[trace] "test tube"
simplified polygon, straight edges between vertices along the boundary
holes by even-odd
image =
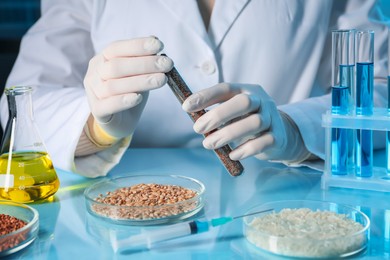
[[[354,81],[355,59],[355,30],[333,30],[332,35],[332,114],[337,115],[347,115],[352,113],[354,104]],[[355,131],[352,129],[348,129],[332,128],[331,141],[331,169],[333,175],[345,175],[354,170],[354,138]]]
[[[170,71],[166,73],[168,80],[168,84],[171,89],[181,104],[193,93],[174,66]],[[216,154],[230,175],[235,177],[240,175],[244,172],[244,168],[240,161],[235,161],[230,159],[229,155],[232,150],[229,145],[225,145],[221,147],[214,150]],[[199,118],[207,112],[204,110],[199,111],[188,114],[194,123]],[[214,131],[212,131],[203,135],[206,137]]]
[[[388,69],[388,75],[387,79],[388,89],[387,87],[388,93],[388,102],[387,106],[389,116],[390,114],[390,28],[388,28],[388,65],[387,63]],[[389,130],[386,134],[386,146],[387,164],[386,163],[387,170],[387,174],[390,175],[390,132]]]
[[[373,114],[373,80],[374,60],[373,56],[374,50],[374,32],[370,30],[359,30],[356,35],[357,50],[356,61],[356,112],[357,116],[368,116]],[[373,149],[372,130],[357,130],[356,157],[356,163],[357,167],[356,172],[356,176],[361,177],[368,177],[372,176],[373,164]]]

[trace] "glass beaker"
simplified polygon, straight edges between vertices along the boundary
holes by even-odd
[[[58,190],[60,183],[50,157],[41,138],[33,116],[32,91],[32,87],[28,86],[14,86],[16,87],[6,88],[4,92],[7,98],[9,111],[9,117],[1,144],[0,157],[0,199],[5,199],[25,203],[33,202],[47,198],[54,194]]]

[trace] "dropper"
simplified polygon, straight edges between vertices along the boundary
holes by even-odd
[[[226,216],[204,221],[195,220],[193,221],[166,226],[158,229],[148,230],[143,230],[140,234],[128,237],[124,239],[118,240],[111,234],[111,242],[114,252],[120,251],[125,249],[134,248],[145,247],[149,248],[155,243],[169,240],[190,235],[192,235],[209,231],[209,227],[215,227],[223,225],[228,223],[234,220],[248,216],[271,211],[274,209],[267,209],[260,211],[254,212],[238,216],[230,217],[232,216]]]

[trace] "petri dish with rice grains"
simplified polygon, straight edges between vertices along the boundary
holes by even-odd
[[[338,204],[330,202],[305,200],[284,200],[262,204],[251,209],[246,213],[256,212],[262,209],[272,208],[275,210],[258,214],[249,215],[243,219],[243,232],[248,244],[249,251],[261,254],[264,252],[282,256],[313,259],[331,259],[348,257],[364,251],[367,247],[369,236],[370,220],[364,213],[350,206]]]
[[[195,179],[178,175],[134,175],[126,177],[118,177],[101,181],[87,188],[84,193],[87,211],[94,216],[115,224],[138,225],[148,225],[169,224],[178,222],[189,218],[199,212],[204,207],[204,198],[205,186],[199,181]]]

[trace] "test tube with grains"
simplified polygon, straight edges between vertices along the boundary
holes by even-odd
[[[167,72],[166,74],[168,78],[168,84],[181,104],[193,93],[189,88],[174,66],[171,71]],[[229,154],[232,150],[228,144],[222,147],[214,150],[221,161],[231,176],[237,176],[241,175],[244,169],[243,165],[238,161],[234,161],[230,159]],[[188,114],[194,122],[199,118],[207,112],[204,110],[200,110],[200,111],[189,113]],[[216,130],[211,131],[211,132],[204,134],[205,137],[209,135]]]

